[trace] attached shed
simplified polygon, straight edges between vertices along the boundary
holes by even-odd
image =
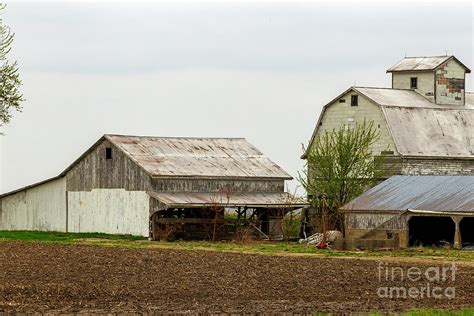
[[[439,245],[445,243],[453,244],[456,248],[474,244],[474,176],[393,176],[363,194],[344,206],[342,210],[345,214],[346,237],[354,239],[389,239],[397,235],[400,241],[400,247],[423,245]]]
[[[105,135],[62,173],[58,177],[8,193],[0,195],[0,230],[36,230],[78,232],[99,232],[115,234],[129,234],[155,238],[169,238],[177,233],[198,238],[221,238],[229,227],[224,219],[224,212],[235,211],[239,222],[251,218],[256,231],[263,235],[277,237],[282,231],[270,229],[289,211],[307,206],[306,202],[292,196],[284,191],[285,181],[293,178],[247,141],[240,138],[178,138]]]

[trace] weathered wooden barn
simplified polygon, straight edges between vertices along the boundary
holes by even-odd
[[[374,155],[384,155],[391,168],[395,167],[394,173],[404,175],[474,175],[474,94],[465,91],[465,76],[471,71],[454,56],[437,56],[433,57],[407,57],[386,71],[392,75],[392,88],[360,87],[350,87],[324,106],[307,149],[310,150],[314,141],[326,133],[344,126],[348,128],[365,120],[372,121],[379,132],[380,138],[372,147]],[[302,158],[306,159],[307,151]]]
[[[0,196],[0,230],[30,230],[76,232],[100,232],[114,234],[129,234],[155,238],[163,238],[192,236],[198,238],[219,238],[230,229],[224,218],[224,210],[235,210],[238,222],[252,219],[251,225],[261,234],[273,236],[281,235],[280,221],[283,215],[292,210],[306,206],[305,202],[285,193],[285,181],[293,178],[244,139],[216,138],[176,138],[105,135],[63,172],[59,176]]]
[[[367,240],[378,240],[382,241],[397,238],[399,247],[423,245],[442,245],[444,241],[459,249],[462,245],[474,245],[474,176],[394,176],[374,187],[341,208],[345,215],[346,239]]]

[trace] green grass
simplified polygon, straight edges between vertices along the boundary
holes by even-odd
[[[100,233],[74,233],[52,232],[26,231],[0,231],[0,240],[23,241],[53,242],[61,242],[68,243],[73,242],[77,240],[88,239],[120,240],[142,240],[145,238],[136,236],[126,235],[112,235]]]
[[[18,241],[41,242],[51,242],[56,243],[90,245],[104,247],[137,248],[151,248],[185,250],[202,251],[215,251],[272,255],[304,255],[330,257],[389,258],[387,257],[439,260],[462,261],[467,261],[474,262],[474,251],[462,251],[440,248],[411,248],[402,250],[390,251],[341,251],[328,249],[324,250],[317,249],[316,247],[294,242],[253,242],[244,244],[233,242],[187,241],[165,242],[161,241],[151,242],[142,237],[126,235],[113,235],[97,233],[72,233],[50,232],[26,231],[0,231],[0,241]]]

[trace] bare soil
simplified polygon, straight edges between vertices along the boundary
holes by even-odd
[[[267,256],[204,251],[187,251],[156,249],[134,249],[24,242],[0,242],[0,312],[99,313],[197,313],[253,313],[264,312],[309,313],[317,311],[332,312],[402,311],[420,308],[434,308],[457,309],[474,306],[474,266],[459,266],[455,281],[450,280],[437,284],[442,287],[455,287],[455,299],[436,298],[396,299],[380,298],[377,294],[377,288],[383,286],[426,287],[426,279],[418,282],[397,281],[380,283],[378,277],[378,262],[373,260],[357,259],[323,258],[304,256]],[[418,262],[395,262],[391,260],[387,265],[405,268],[416,266],[423,270],[434,263]]]

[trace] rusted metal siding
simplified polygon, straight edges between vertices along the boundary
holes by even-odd
[[[66,231],[66,207],[65,178],[58,178],[41,184],[0,198],[0,230],[29,230],[52,231]]]
[[[117,189],[122,188],[128,191],[146,191],[152,189],[151,178],[148,174],[126,155],[107,140],[103,140],[96,148],[91,151],[69,170],[66,175],[68,191],[90,191],[93,189]],[[106,160],[106,148],[112,148],[112,159]]]
[[[148,237],[149,231],[149,211],[150,199],[146,192],[141,191],[127,191],[123,189],[95,189],[89,192],[68,192],[68,226],[70,232],[96,232],[112,234],[127,234],[139,236]]]

